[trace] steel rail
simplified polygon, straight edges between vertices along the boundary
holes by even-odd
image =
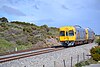
[[[24,58],[37,55],[43,54],[56,51],[64,49],[65,48],[53,48],[51,49],[43,50],[35,52],[34,52],[23,54],[13,56],[0,58],[0,63],[1,63],[13,60]]]

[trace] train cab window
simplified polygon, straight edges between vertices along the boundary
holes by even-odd
[[[69,31],[69,36],[74,36],[74,31],[72,30]]]
[[[65,36],[65,31],[60,31],[60,36]]]
[[[66,36],[68,36],[68,32],[66,32]]]

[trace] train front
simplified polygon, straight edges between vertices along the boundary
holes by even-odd
[[[61,27],[60,30],[60,41],[63,46],[69,46],[74,45],[75,37],[74,33],[75,35],[75,28],[72,26],[64,26],[66,27]]]

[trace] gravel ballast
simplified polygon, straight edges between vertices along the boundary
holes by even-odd
[[[72,47],[71,47],[61,50],[57,51],[44,54],[33,56],[25,58],[15,60],[2,63],[0,63],[0,67],[64,67],[64,64],[66,67],[70,67],[76,64],[76,63],[90,58],[91,57],[85,55],[90,55],[90,52],[89,52],[92,47],[97,46],[97,44],[93,43],[89,44],[88,44]]]

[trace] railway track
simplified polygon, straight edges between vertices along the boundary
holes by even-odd
[[[1,56],[0,57],[0,63],[1,63],[13,60],[24,58],[37,55],[47,53],[56,51],[64,49],[63,47],[61,48],[49,48],[38,50],[25,52],[17,53],[7,55]]]

